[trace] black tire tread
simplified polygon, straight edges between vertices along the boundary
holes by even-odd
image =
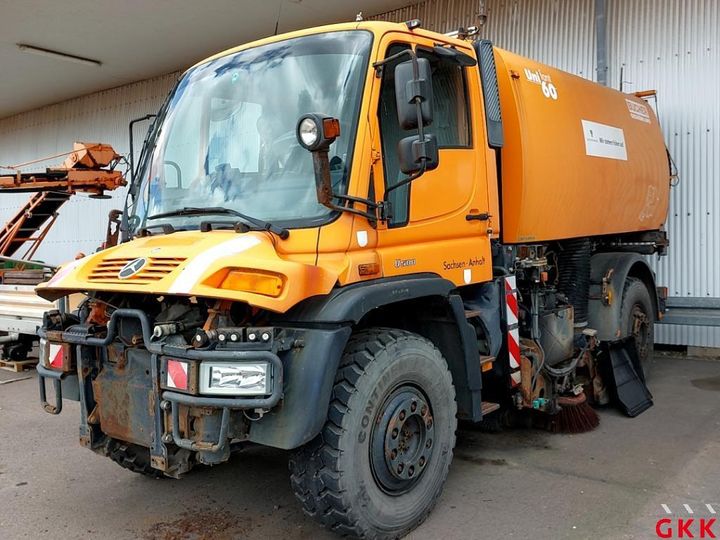
[[[348,403],[357,382],[378,353],[392,343],[410,339],[425,339],[418,335],[407,331],[390,328],[375,328],[358,332],[350,338],[338,370],[326,424],[318,437],[296,451],[290,460],[291,485],[296,497],[302,504],[304,513],[318,521],[326,528],[339,534],[361,538],[372,537],[372,533],[364,528],[357,516],[353,514],[347,492],[342,483],[342,475],[337,469],[337,462],[340,455],[339,438],[343,431],[342,423],[344,414],[348,409]],[[432,509],[445,483],[441,483],[433,498]],[[429,511],[414,525],[413,529],[423,522]],[[441,354],[431,342],[425,340],[437,353]],[[455,432],[450,448],[454,448]],[[451,381],[449,369],[446,376]]]
[[[113,441],[108,444],[107,450],[109,458],[123,468],[144,476],[157,479],[166,477],[163,472],[152,467],[149,462],[149,450],[147,460],[140,454],[144,449],[132,444],[126,444],[119,441]]]

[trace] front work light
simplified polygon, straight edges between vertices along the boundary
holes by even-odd
[[[317,123],[311,118],[305,117],[300,123],[298,127],[298,133],[301,143],[307,148],[313,147],[317,142],[320,135]]]
[[[336,118],[314,113],[310,113],[300,117],[297,126],[297,137],[298,141],[303,147],[312,152],[321,151],[327,151],[329,147],[340,134],[340,127],[339,120]]]
[[[272,372],[270,364],[266,362],[203,362],[200,366],[200,393],[207,394],[245,396],[258,396],[269,395],[272,391]]]

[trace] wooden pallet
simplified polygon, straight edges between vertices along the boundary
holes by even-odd
[[[0,271],[0,279],[4,285],[37,285],[46,279],[46,273],[43,269],[35,270],[16,270],[7,269]]]
[[[38,362],[38,358],[21,361],[0,360],[0,369],[18,373],[34,369]]]

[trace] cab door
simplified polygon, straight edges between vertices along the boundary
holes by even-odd
[[[436,135],[439,149],[439,165],[409,184],[389,191],[387,198],[390,205],[390,218],[378,227],[378,251],[385,276],[401,275],[422,272],[436,273],[459,285],[486,281],[492,278],[492,266],[490,254],[489,208],[486,142],[482,120],[478,67],[463,67],[432,52],[437,42],[417,35],[397,32],[385,35],[381,44],[381,57],[386,58],[411,47],[419,57],[428,59],[432,67],[433,121],[424,131]],[[377,110],[373,147],[379,157],[374,166],[375,190],[381,200],[389,187],[408,177],[400,171],[397,146],[402,137],[417,136],[417,130],[404,131],[398,122],[395,92],[394,69],[398,63],[410,59],[406,54],[398,59],[385,64],[374,88]],[[469,45],[462,52],[475,57]]]

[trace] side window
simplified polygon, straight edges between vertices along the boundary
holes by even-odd
[[[429,127],[430,132],[436,135],[439,148],[467,148],[471,146],[465,75],[462,67],[446,61],[441,63],[436,55],[420,49],[417,56],[428,58],[431,62],[433,78],[432,84],[433,90],[433,122]]]
[[[439,148],[469,148],[471,144],[469,114],[467,104],[465,75],[461,67],[447,62],[443,62],[430,52],[419,49],[417,55],[430,59],[433,75],[433,123],[427,128],[427,132],[435,134],[438,140]],[[407,60],[407,56],[385,65],[383,74],[378,114],[380,127],[386,189],[404,179],[405,175],[401,173],[397,156],[397,146],[400,139],[416,134],[417,130],[405,131],[399,126],[395,98],[394,70],[397,63]],[[411,186],[408,184],[392,191],[388,197],[394,214],[389,226],[395,227],[407,224],[409,217]],[[405,44],[396,44],[389,47],[386,56],[391,56],[410,47]]]

